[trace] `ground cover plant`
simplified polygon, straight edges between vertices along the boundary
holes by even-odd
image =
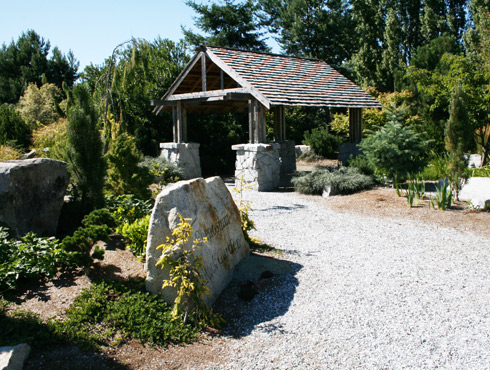
[[[351,167],[342,167],[338,168],[333,168],[316,170],[310,173],[299,174],[295,177],[293,177],[292,182],[296,191],[307,194],[321,195],[326,186],[330,186],[337,194],[349,194],[357,192],[361,190],[371,188],[374,184],[373,179],[369,176],[362,174],[357,168]]]

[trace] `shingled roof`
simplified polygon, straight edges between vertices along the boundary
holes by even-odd
[[[209,103],[214,105],[221,100],[237,101],[251,95],[268,109],[275,106],[302,106],[364,108],[382,108],[381,104],[355,84],[324,62],[319,60],[226,48],[206,46],[199,48],[197,53],[160,101],[155,101],[157,114],[165,106],[171,105],[174,101],[197,102],[202,105]]]

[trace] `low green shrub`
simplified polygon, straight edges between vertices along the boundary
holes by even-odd
[[[430,208],[435,208],[436,204],[438,209],[442,210],[446,210],[451,207],[454,195],[448,183],[444,183],[436,186],[436,194],[435,198],[431,198],[429,205]]]
[[[64,321],[54,320],[49,320],[45,323],[32,313],[25,311],[19,311],[7,312],[6,307],[8,303],[0,300],[0,325],[2,332],[0,339],[0,346],[21,343],[27,343],[37,349],[53,345],[77,344],[85,348],[97,349],[100,345],[113,346],[125,341],[134,340],[152,345],[166,346],[170,344],[189,343],[197,338],[200,328],[185,324],[178,318],[173,318],[170,313],[171,309],[162,299],[145,291],[144,284],[113,282],[105,282],[98,284],[96,283],[81,293],[66,312]]]
[[[179,167],[174,163],[169,161],[162,157],[151,157],[145,156],[139,165],[148,169],[150,173],[154,177],[156,182],[160,185],[166,186],[170,183],[173,183],[182,180],[184,175],[183,169]]]
[[[116,232],[121,233],[122,227],[126,224],[130,224],[141,218],[151,214],[153,206],[153,200],[142,200],[131,194],[125,194],[117,196],[110,195],[106,196],[105,203],[107,208],[111,212],[116,224]]]
[[[304,136],[305,138],[303,143],[310,146],[312,151],[316,154],[323,157],[328,158],[332,157],[338,153],[338,147],[341,141],[340,137],[329,132],[328,128],[314,128],[309,132],[305,132]]]
[[[347,163],[348,167],[351,167],[356,168],[362,173],[368,176],[374,177],[375,173],[375,168],[373,164],[363,155],[362,154],[355,157],[351,156]]]
[[[442,154],[432,153],[429,160],[428,165],[423,169],[422,175],[424,179],[434,181],[438,181],[443,179],[447,176],[448,170],[449,158],[447,154]]]
[[[8,232],[6,228],[0,227],[0,293],[11,290],[15,290],[18,286],[19,281],[24,280],[39,280],[52,277],[60,270],[73,265],[74,261],[74,254],[61,248],[59,241],[52,237],[47,238],[43,237],[39,237],[33,233],[29,233],[19,240],[8,239]]]
[[[317,154],[311,150],[310,150],[301,154],[301,155],[296,159],[300,161],[311,162],[315,162],[323,159],[325,158]]]
[[[127,223],[123,225],[121,229],[121,234],[130,242],[126,245],[132,253],[140,259],[144,258],[146,254],[146,248],[148,232],[149,227],[150,215],[137,219],[132,223]]]
[[[296,191],[306,194],[322,194],[323,191],[326,185],[330,185],[338,194],[350,194],[372,187],[374,183],[373,179],[369,176],[362,174],[357,168],[351,167],[339,167],[341,168],[317,170],[307,174],[298,176],[293,178],[292,181]]]
[[[472,177],[490,177],[490,166],[484,166],[486,167],[478,168],[473,168],[469,169],[469,176]]]

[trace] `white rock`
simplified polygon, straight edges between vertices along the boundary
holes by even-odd
[[[239,212],[228,190],[220,177],[213,177],[205,180],[201,178],[176,183],[164,188],[157,198],[151,215],[147,246],[147,255],[146,268],[147,272],[146,289],[155,294],[161,293],[164,300],[172,305],[177,293],[169,287],[162,291],[162,283],[169,277],[169,269],[155,266],[162,253],[157,247],[166,242],[166,237],[170,237],[180,220],[178,214],[186,218],[192,218],[190,222],[193,229],[193,239],[208,237],[208,243],[204,244],[196,253],[203,258],[204,266],[203,274],[211,292],[210,296],[205,297],[206,303],[211,305],[231,280],[234,268],[238,262],[249,254],[249,247],[242,233]]]
[[[31,348],[28,344],[20,344],[15,346],[0,347],[0,370],[22,370],[24,363],[28,356]]]
[[[487,201],[490,203],[490,177],[473,177],[468,179],[468,180],[461,190],[459,194],[459,200],[470,201],[476,208],[484,208]]]

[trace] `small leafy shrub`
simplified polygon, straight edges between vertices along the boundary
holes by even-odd
[[[129,242],[127,246],[131,252],[141,260],[145,257],[146,253],[146,247],[149,225],[150,219],[150,215],[137,219],[132,223],[127,223],[122,226],[121,233]]]
[[[150,157],[146,156],[140,163],[140,166],[147,168],[158,184],[165,186],[172,183],[182,180],[184,175],[182,168],[178,167],[175,163],[169,161],[162,157]]]
[[[18,150],[7,145],[0,145],[0,161],[16,160],[21,159],[21,154]]]
[[[146,167],[142,167],[138,165],[143,155],[138,150],[134,138],[124,133],[120,133],[111,143],[110,149],[106,155],[108,166],[106,187],[109,192],[116,195],[126,194],[131,193],[142,199],[148,199],[151,194],[149,190],[149,186],[152,181],[152,177]]]
[[[296,159],[300,161],[311,162],[315,162],[323,159],[325,158],[315,153],[311,150],[303,153]]]
[[[8,144],[10,146],[27,149],[30,143],[32,132],[30,127],[22,118],[13,105],[5,104],[0,105],[0,145],[4,145]]]
[[[336,168],[318,170],[293,178],[292,181],[296,191],[307,194],[321,195],[326,185],[331,186],[339,194],[350,194],[372,187],[374,183],[373,179],[369,176],[362,174],[357,168],[351,167],[342,167]]]
[[[62,244],[63,248],[67,251],[76,252],[76,260],[79,265],[86,266],[91,265],[93,258],[102,259],[103,257],[103,253],[101,249],[96,249],[94,254],[90,255],[90,251],[93,244],[98,240],[107,241],[109,236],[113,231],[116,225],[114,218],[110,212],[106,209],[98,209],[85,216],[82,221],[83,226],[77,229],[72,236],[68,236],[63,239]]]
[[[351,167],[356,168],[362,173],[368,176],[374,177],[375,175],[375,169],[374,165],[362,154],[355,157],[351,156],[349,160],[348,161],[348,167]]]
[[[16,290],[19,280],[38,280],[52,277],[60,270],[73,264],[73,254],[61,248],[59,241],[52,237],[47,238],[43,237],[39,237],[33,233],[28,233],[19,240],[8,239],[8,232],[6,228],[0,227],[0,293],[9,290]]]
[[[192,219],[184,218],[179,214],[180,221],[177,228],[172,231],[172,238],[168,237],[165,243],[156,248],[162,249],[162,254],[156,265],[163,268],[169,266],[169,279],[163,282],[163,289],[168,287],[175,289],[177,293],[172,311],[172,317],[177,318],[182,318],[184,323],[190,321],[199,325],[204,325],[219,326],[222,322],[222,318],[211,309],[204,301],[204,296],[210,294],[206,279],[204,277],[202,271],[204,266],[202,257],[196,254],[201,245],[207,242],[207,238],[199,239],[192,239],[193,230],[189,222]],[[193,243],[188,243],[190,239]]]
[[[347,114],[337,113],[332,115],[332,120],[330,123],[330,127],[332,131],[339,135],[348,136],[349,134],[349,117]]]
[[[60,160],[66,160],[66,156],[68,143],[67,138],[67,133],[68,120],[62,118],[57,121],[48,125],[39,128],[33,131],[33,146],[36,150],[38,154],[50,158]]]
[[[402,125],[403,110],[392,108],[389,112],[389,121],[384,126],[361,141],[359,147],[368,160],[373,164],[377,172],[392,179],[401,177],[407,174],[420,173],[426,165],[427,159],[425,154],[427,150],[428,142],[423,140],[421,136],[409,128]]]
[[[238,181],[238,186],[232,187],[232,190],[239,199],[234,199],[240,214],[242,231],[247,242],[252,242],[251,236],[247,233],[252,230],[256,230],[254,222],[250,218],[249,213],[251,210],[251,202],[243,199],[243,192],[252,188],[254,184],[248,184],[244,181],[242,176]]]
[[[472,177],[490,177],[490,166],[484,166],[486,167],[478,168],[473,168],[469,169],[469,176]]]
[[[121,233],[122,227],[126,224],[130,224],[141,218],[151,214],[153,206],[153,200],[142,200],[131,194],[125,194],[117,196],[110,195],[106,196],[105,200],[106,206],[111,212],[116,224],[116,232]]]
[[[449,159],[447,154],[438,154],[433,152],[430,157],[428,164],[423,170],[422,175],[425,179],[434,181],[438,181],[444,179],[447,175],[448,171]]]
[[[323,157],[328,158],[334,156],[338,151],[338,147],[341,141],[340,137],[330,133],[327,128],[314,128],[309,132],[305,132],[304,136],[305,138],[303,143],[310,146],[312,151],[316,154]]]

